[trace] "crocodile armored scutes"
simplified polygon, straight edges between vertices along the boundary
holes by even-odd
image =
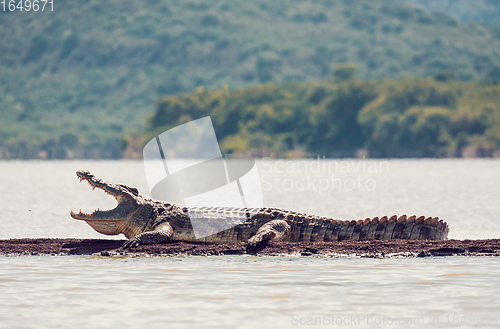
[[[435,217],[415,216],[397,216],[368,218],[364,220],[341,220],[309,215],[273,208],[196,207],[182,208],[170,203],[157,201],[142,197],[136,188],[105,181],[96,177],[87,171],[77,171],[77,177],[81,180],[86,180],[94,189],[99,188],[116,198],[118,205],[114,209],[105,211],[97,210],[90,214],[71,211],[71,216],[76,219],[85,221],[98,232],[108,235],[124,234],[129,240],[123,246],[127,248],[143,244],[164,243],[170,241],[199,241],[219,243],[245,242],[253,246],[272,240],[295,242],[321,242],[349,240],[355,241],[400,239],[419,240],[447,240],[449,228],[447,223]],[[206,225],[213,225],[214,219],[222,221],[225,227],[231,228],[197,239],[191,223],[191,216],[213,219]],[[242,222],[242,217],[247,219]]]

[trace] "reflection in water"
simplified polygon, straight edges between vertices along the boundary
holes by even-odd
[[[187,326],[231,328],[278,327],[293,327],[320,318],[322,326],[328,321],[356,320],[356,327],[366,328],[378,324],[370,321],[406,321],[418,319],[422,325],[432,326],[432,321],[439,321],[440,327],[453,327],[457,317],[463,317],[461,324],[466,327],[477,325],[480,318],[482,327],[494,327],[500,323],[500,305],[494,301],[500,292],[499,263],[496,258],[448,257],[433,258],[367,259],[352,258],[330,259],[313,258],[224,256],[220,257],[154,258],[128,258],[116,259],[80,256],[46,257],[4,257],[0,270],[0,304],[3,311],[0,315],[0,322],[7,327],[21,327],[38,326],[41,317],[45,327],[100,327],[113,326],[163,328],[166,322],[172,327]]]

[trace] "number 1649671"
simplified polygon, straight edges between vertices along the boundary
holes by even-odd
[[[0,4],[1,9],[5,12],[8,11],[12,12],[17,11],[27,11],[25,12],[34,11],[54,11],[54,7],[53,0],[1,0]]]

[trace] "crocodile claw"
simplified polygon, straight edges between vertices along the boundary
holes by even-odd
[[[270,231],[268,231],[264,232],[258,233],[252,237],[248,240],[248,245],[252,247],[255,247],[264,243],[272,239],[275,235],[274,233]]]
[[[131,248],[136,247],[140,245],[140,239],[136,237],[130,239],[123,244],[123,248],[128,249],[126,248]]]
[[[254,236],[248,240],[248,245],[252,247],[254,247],[261,243],[262,243],[262,237],[260,236]]]

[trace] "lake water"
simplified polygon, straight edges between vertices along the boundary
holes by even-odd
[[[0,323],[2,328],[40,328],[77,327],[81,328],[134,327],[162,328],[171,327],[244,328],[361,327],[497,328],[500,323],[500,260],[495,257],[453,257],[378,259],[226,256],[219,257],[117,258],[89,256],[0,257]],[[284,208],[341,219],[354,219],[403,213],[440,217],[450,224],[449,238],[462,239],[500,238],[500,160],[494,160],[309,160],[283,161],[262,160],[257,162],[261,179],[264,205]],[[70,209],[88,211],[115,207],[114,199],[78,181],[74,172],[79,169],[88,169],[99,177],[137,187],[144,196],[149,194],[143,166],[140,161],[6,161],[0,163],[0,238],[43,237],[108,238],[95,232],[86,224],[72,219],[69,215]]]

